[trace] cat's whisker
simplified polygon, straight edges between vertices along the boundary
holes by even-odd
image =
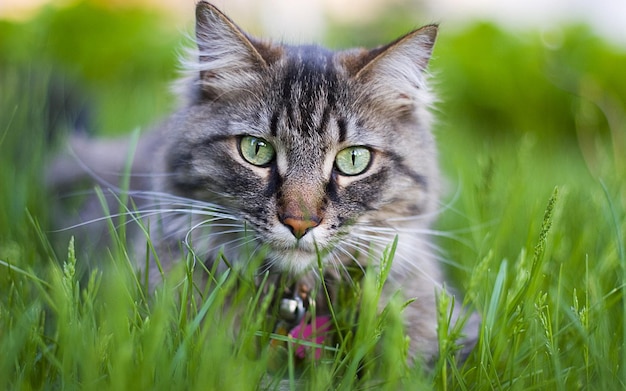
[[[260,246],[254,235],[247,235],[248,231],[243,224],[239,225],[229,224],[222,225],[234,229],[210,231],[198,238],[192,239],[192,234],[197,230],[204,227],[210,229],[219,226],[210,220],[205,220],[196,224],[190,228],[185,235],[184,243],[189,248],[193,247],[195,255],[202,259],[206,260],[210,259],[210,254],[215,255],[218,249],[226,248],[232,251],[250,244],[255,243],[255,248],[250,254],[250,258],[257,252]],[[217,240],[218,237],[231,235],[233,234],[238,235],[234,239],[226,240]],[[198,256],[202,253],[202,257]]]
[[[384,245],[388,245],[393,241],[396,234],[406,233],[413,234],[420,234],[424,236],[434,236],[447,238],[455,241],[469,248],[474,248],[469,240],[464,239],[457,235],[443,231],[429,229],[395,230],[385,227],[356,227],[354,233],[362,238],[373,241],[378,241]],[[454,267],[460,269],[467,269],[461,265],[444,256],[444,250],[433,241],[424,239],[416,243],[415,241],[409,242],[404,241],[403,245],[409,249],[417,249],[425,247],[430,250],[430,255],[434,257],[437,261]],[[389,238],[387,243],[383,243],[385,239],[380,236],[387,235]],[[361,232],[372,232],[372,235],[364,234]],[[393,236],[388,236],[393,234]]]
[[[370,232],[374,235],[398,235],[402,234],[419,235],[434,237],[439,237],[449,239],[471,248],[472,244],[469,240],[462,238],[459,234],[465,233],[471,231],[465,230],[445,231],[426,228],[398,228],[375,226],[355,225],[353,229],[368,232]]]
[[[274,266],[274,262],[268,259],[265,259],[265,260],[257,270],[255,274],[258,278],[259,277],[270,271],[271,271]]]
[[[352,283],[352,279],[350,278],[348,273],[346,273],[346,268],[338,254],[334,252],[332,252],[327,255],[326,264],[327,266],[332,268],[335,276],[342,277],[342,281],[347,281]],[[328,275],[328,272],[324,273]]]
[[[228,209],[214,203],[205,202],[190,202],[193,200],[181,199],[174,199],[170,200],[166,199],[155,200],[152,198],[144,198],[147,199],[154,200],[154,203],[145,205],[142,208],[150,208],[156,210],[162,210],[166,211],[170,210],[183,212],[188,211],[192,211],[196,213],[214,213],[212,214],[222,213],[225,215],[230,215],[229,210]]]
[[[317,281],[321,281],[323,277],[324,276],[320,275],[319,270],[318,268],[313,268],[308,272],[311,273],[316,280]]]
[[[250,254],[249,258],[252,258],[254,253],[258,250],[258,245],[257,241],[253,238],[247,237],[242,236],[228,241],[220,242],[213,246],[202,250],[203,255],[201,259],[204,261],[210,261],[215,254],[221,249],[228,248],[232,250],[246,246],[252,243],[256,244],[255,248]],[[194,247],[200,247],[195,245]]]
[[[426,235],[435,236],[449,237],[454,238],[448,231],[443,231],[426,228],[422,228],[414,227],[410,228],[400,227],[384,226],[374,225],[356,224],[353,226],[353,228],[371,232],[375,234],[392,234],[392,235],[404,233],[413,234],[422,234]]]
[[[356,266],[365,274],[365,268],[363,264],[363,260],[359,260],[354,254],[353,252],[347,250],[342,246],[347,246],[353,249],[358,253],[363,254],[367,254],[371,253],[372,247],[370,243],[364,243],[360,240],[358,240],[351,238],[345,238],[337,249],[343,253],[348,256],[349,260],[353,261]]]
[[[242,244],[242,246],[246,246],[251,243],[255,243],[254,249],[250,252],[249,253],[248,258],[250,259],[254,259],[257,257],[257,253],[265,246],[254,236],[249,234],[249,241],[246,242]]]
[[[158,198],[162,198],[161,202],[145,205],[141,208],[133,209],[123,206],[127,211],[116,213],[108,214],[53,231],[54,232],[61,232],[82,227],[86,225],[123,217],[130,217],[136,221],[136,217],[145,218],[155,216],[169,214],[180,214],[209,215],[217,218],[228,219],[238,221],[238,218],[229,213],[227,209],[218,205],[186,198],[169,195],[165,193],[153,192],[127,192],[125,193],[131,195],[135,198],[153,199]],[[180,206],[176,208],[169,207],[165,207],[163,200],[168,200],[172,204]],[[109,193],[118,199],[120,194],[109,189]],[[91,191],[84,194],[95,194]]]
[[[184,240],[188,244],[192,233],[196,230],[203,227],[214,227],[216,226],[211,219],[207,220],[203,220],[189,228]],[[224,230],[210,232],[213,234],[226,235],[233,233],[241,233],[245,232],[245,226],[241,226],[237,227],[235,224],[235,227],[240,229]]]
[[[266,259],[266,262],[265,262],[267,266],[264,270],[264,272],[279,268],[280,262],[281,264],[282,259],[279,255],[271,253],[270,253]]]
[[[338,274],[343,276],[353,284],[355,284],[345,262],[343,262],[340,256],[335,252],[330,253],[332,254],[336,261],[335,264],[335,268]],[[362,274],[365,274],[365,269],[358,260],[351,252],[344,248],[340,245],[335,248],[335,250],[345,255],[352,263],[358,267]],[[341,270],[338,269],[341,268]]]
[[[104,179],[104,176],[116,176],[122,179],[126,177],[130,178],[152,176],[155,174],[139,174],[135,173],[125,174],[121,174],[118,172],[111,172],[103,171],[97,172],[84,162],[71,147],[69,151],[78,166],[105,192],[111,194],[116,197],[122,195],[137,199],[165,201],[176,201],[180,202],[184,205],[197,205],[206,206],[207,202],[201,200],[174,195],[170,193],[155,191],[125,189],[120,187]],[[92,195],[97,192],[93,190],[77,191],[59,196],[63,198]],[[222,206],[216,204],[212,204],[213,208],[225,210]],[[215,192],[215,194],[224,196],[226,195]],[[172,174],[163,174],[165,176]]]
[[[398,234],[397,232],[380,232],[372,234],[368,234],[369,230],[363,230],[360,232],[355,229],[351,234],[364,240],[378,242],[376,243],[386,242],[390,244]]]
[[[391,245],[395,238],[395,235],[388,238],[382,237],[379,235],[372,235],[360,233],[355,232],[355,236],[357,236],[362,239],[379,245],[385,247]],[[424,246],[435,252],[439,252],[440,248],[434,243],[426,240],[424,240],[417,242],[422,246]],[[408,243],[403,240],[403,246],[411,248],[418,247],[413,243]]]
[[[392,244],[395,238],[395,235],[387,237],[372,235],[364,234],[356,231],[352,234],[356,239],[357,237],[359,242],[363,243],[364,242],[368,244],[363,246],[366,247],[370,250],[373,249],[381,254],[384,249]]]
[[[415,262],[421,258],[428,259],[434,255],[431,252],[427,251],[422,247],[415,247],[411,253],[413,257],[410,259],[401,252],[396,252],[394,259],[394,264],[411,274],[417,273],[422,275],[429,279],[434,284],[440,287],[440,284],[437,279],[432,277],[429,273],[420,266],[419,262]],[[365,245],[361,240],[357,240],[350,238],[343,241],[342,244],[352,247],[358,251],[363,251],[364,247],[367,251],[372,248],[372,245],[376,245],[376,243],[370,243],[370,245]],[[378,240],[377,249],[375,249],[378,255],[382,255],[384,249],[391,243]]]

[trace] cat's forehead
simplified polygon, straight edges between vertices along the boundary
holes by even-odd
[[[335,53],[323,47],[315,45],[304,45],[300,46],[285,46],[284,57],[277,75],[281,80],[283,88],[283,92],[286,93],[295,88],[299,90],[307,90],[311,91],[320,90],[324,92],[332,92],[332,88],[336,86],[338,77],[337,70],[334,63],[334,57]]]
[[[295,45],[283,44],[283,55],[287,62],[299,62],[311,66],[312,68],[317,67],[325,68],[327,62],[334,56],[335,52],[324,47],[316,44]]]
[[[329,121],[341,105],[340,98],[346,91],[334,62],[334,52],[321,47],[312,45],[308,46],[286,47],[285,54],[282,62],[275,70],[275,74],[269,88],[270,97],[269,101],[271,114],[270,129],[272,136],[285,139],[294,138],[317,138],[324,137],[328,129]]]

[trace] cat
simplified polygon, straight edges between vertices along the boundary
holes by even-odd
[[[77,135],[71,139],[72,156],[57,158],[48,175],[50,184],[61,192],[78,182],[95,178],[103,184],[118,183],[129,156],[133,156],[129,193],[149,232],[161,265],[150,264],[148,272],[152,286],[159,283],[170,268],[181,260],[184,243],[211,268],[221,271],[227,266],[213,264],[219,253],[231,261],[246,262],[243,244],[267,248],[263,268],[282,275],[299,276],[310,285],[320,278],[316,270],[319,255],[329,276],[340,281],[349,267],[363,268],[377,260],[397,236],[397,247],[384,292],[383,304],[399,289],[407,300],[414,299],[404,311],[411,357],[431,362],[438,353],[436,298],[445,281],[429,228],[440,209],[441,175],[438,169],[436,147],[432,132],[434,95],[429,87],[427,69],[438,30],[437,25],[427,25],[379,48],[331,51],[319,46],[279,44],[252,38],[214,6],[201,0],[196,7],[196,54],[184,64],[187,74],[180,83],[181,108],[155,129],[141,136],[135,144],[126,140],[97,140]],[[94,197],[82,210],[80,218],[92,241],[103,236],[96,232],[100,204]],[[473,314],[467,324],[463,351],[468,352],[476,342],[479,318]],[[146,259],[145,237],[136,235],[137,260]],[[462,313],[457,303],[455,317]]]

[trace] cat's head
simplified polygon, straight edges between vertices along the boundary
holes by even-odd
[[[436,26],[428,26],[412,32],[389,44],[372,50],[356,49],[335,52],[316,46],[293,46],[268,43],[251,38],[212,5],[199,1],[196,14],[197,61],[189,66],[192,75],[185,88],[190,104],[173,119],[172,142],[167,153],[168,191],[223,206],[253,232],[258,242],[269,245],[269,259],[279,268],[298,271],[315,264],[318,251],[338,259],[359,250],[365,252],[369,227],[385,227],[393,232],[396,227],[416,224],[424,228],[436,207],[439,183],[433,139],[430,131],[431,117],[428,111],[432,96],[426,83],[425,69],[429,60],[437,31]]]

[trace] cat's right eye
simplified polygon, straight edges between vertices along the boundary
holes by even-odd
[[[254,165],[263,167],[268,165],[273,159],[275,155],[275,151],[272,145],[264,139],[251,136],[245,136],[240,139],[239,146],[239,150],[242,157],[249,163]]]

